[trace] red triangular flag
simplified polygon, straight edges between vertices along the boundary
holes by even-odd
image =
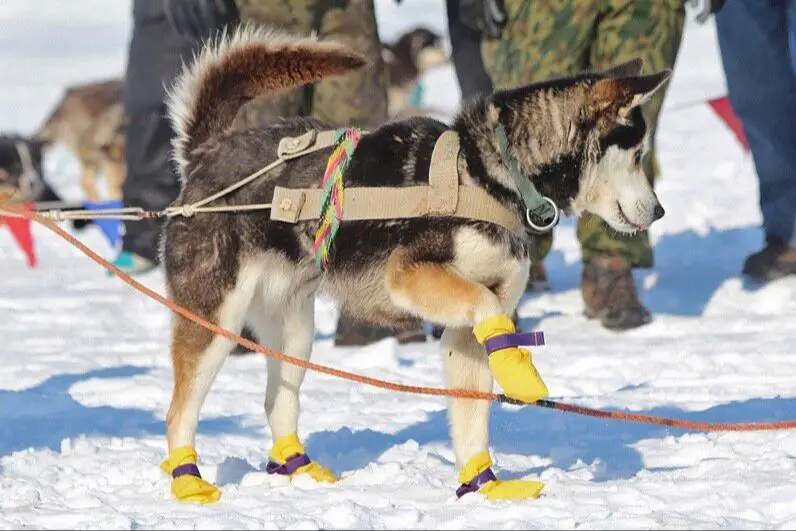
[[[741,122],[735,114],[732,108],[728,97],[724,96],[716,99],[708,100],[708,103],[714,111],[721,119],[733,132],[746,151],[749,151],[749,146]]]
[[[34,244],[31,229],[31,221],[26,218],[22,218],[0,215],[0,221],[7,225],[13,237],[25,255],[28,263],[29,267],[34,268],[37,262],[34,248]],[[32,205],[22,205],[22,209],[33,211]]]

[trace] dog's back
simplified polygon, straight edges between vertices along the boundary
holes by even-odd
[[[123,107],[122,100],[123,82],[120,78],[111,80],[70,87],[36,134],[35,138],[50,143],[60,142],[67,146],[78,155],[90,159],[95,159],[100,148],[113,144],[119,135],[123,124]]]

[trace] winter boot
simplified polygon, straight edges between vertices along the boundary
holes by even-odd
[[[630,264],[621,257],[597,257],[584,264],[582,279],[582,293],[585,306],[585,314],[590,318],[598,318],[604,327],[611,330],[623,331],[639,327],[649,323],[652,318],[650,313],[642,304],[638,298]]]
[[[766,239],[766,246],[761,250],[749,256],[746,260],[743,267],[743,274],[762,282],[766,282],[774,280],[790,275],[796,274],[796,248],[789,246],[779,239],[774,237],[770,237]]]

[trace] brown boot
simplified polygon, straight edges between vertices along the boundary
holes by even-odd
[[[582,279],[582,293],[586,308],[585,313],[589,318],[599,318],[604,327],[613,330],[626,330],[639,327],[649,323],[652,319],[650,312],[642,304],[638,298],[630,264],[621,257],[598,257],[584,264]]]
[[[342,315],[338,321],[334,342],[335,346],[362,346],[377,342],[393,335],[393,331],[389,328],[371,325],[355,321]]]

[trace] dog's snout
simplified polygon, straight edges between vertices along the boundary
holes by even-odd
[[[655,207],[653,212],[654,220],[658,220],[662,218],[665,214],[665,210],[659,202]]]

